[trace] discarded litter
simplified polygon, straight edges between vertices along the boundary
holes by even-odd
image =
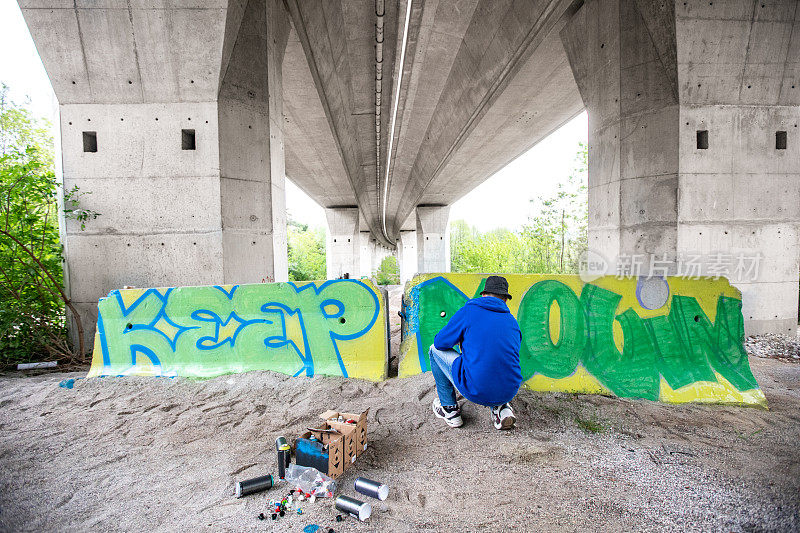
[[[387,485],[385,484],[361,477],[357,477],[354,482],[354,489],[360,493],[383,501],[388,497],[389,489]]]
[[[274,481],[272,476],[268,474],[269,475],[254,478],[236,483],[235,490],[235,497],[240,498],[247,495],[264,491],[272,488]]]
[[[71,379],[66,379],[59,382],[59,387],[68,389],[72,389],[74,385],[75,381],[75,379],[69,378]]]
[[[303,528],[304,533],[315,533],[319,528],[320,527],[316,524],[310,524],[306,526]]]
[[[335,508],[363,521],[367,520],[371,515],[372,510],[371,505],[367,502],[362,502],[351,497],[343,495],[336,498],[335,503]]]
[[[312,467],[303,466],[295,464],[290,464],[287,469],[286,474],[286,480],[289,485],[295,487],[303,493],[298,496],[298,501],[302,501],[307,498],[311,504],[318,497],[331,497],[336,489],[336,482],[329,476]]]
[[[346,469],[355,462],[356,458],[367,449],[367,410],[359,414],[345,413],[330,410],[319,415],[323,422],[320,428],[311,428],[298,439],[296,450],[296,464],[313,467],[333,478],[337,478]]]
[[[276,440],[276,444],[278,468],[278,474],[280,479],[284,479],[286,467],[289,466],[291,459],[291,449],[285,437],[279,436]]]
[[[42,368],[52,368],[57,367],[57,361],[51,361],[47,362],[23,363],[19,363],[17,366],[17,370],[41,369]]]

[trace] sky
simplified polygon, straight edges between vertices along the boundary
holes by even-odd
[[[555,191],[558,183],[565,180],[575,166],[575,156],[580,142],[587,143],[588,133],[587,115],[585,111],[492,176],[451,206],[450,221],[463,219],[483,232],[501,227],[516,229],[526,222],[530,213],[530,201],[540,196],[551,196]],[[29,99],[30,107],[35,115],[45,117],[56,125],[57,102],[46,73],[20,11],[16,0],[0,0],[0,70],[0,81],[11,87],[10,97],[17,103],[22,103]],[[287,179],[286,188],[286,206],[293,219],[312,226],[327,227],[323,208]]]

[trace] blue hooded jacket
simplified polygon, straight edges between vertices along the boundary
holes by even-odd
[[[489,296],[472,299],[454,314],[447,324],[434,338],[435,349],[448,350],[461,343],[461,355],[456,358],[452,366],[452,374],[455,386],[467,400],[480,405],[495,406],[508,402],[515,396],[522,382],[519,354],[521,342],[521,331],[515,318],[501,299]]]

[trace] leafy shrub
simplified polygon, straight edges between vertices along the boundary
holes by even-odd
[[[391,255],[383,259],[375,275],[378,285],[396,285],[400,283],[399,269],[397,261],[395,256]]]
[[[53,146],[47,123],[33,118],[28,110],[11,102],[7,97],[8,89],[4,84],[0,93],[0,362],[5,364],[46,359],[70,360],[84,355],[83,330],[80,318],[64,290],[62,249],[59,238],[59,218],[58,195],[61,187],[53,172]],[[77,187],[62,194],[65,207],[62,211],[64,217],[79,220],[82,230],[87,222],[98,214],[79,208],[80,193]],[[80,345],[72,347],[68,339],[65,306],[71,311]]]

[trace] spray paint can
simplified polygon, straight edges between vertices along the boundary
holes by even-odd
[[[236,482],[235,491],[235,497],[240,498],[244,496],[267,490],[273,486],[274,482],[272,475],[266,475],[239,482]]]
[[[360,501],[348,496],[343,495],[335,498],[335,507],[339,510],[363,521],[367,520],[371,516],[372,508],[369,503]]]
[[[291,449],[285,437],[279,436],[276,440],[276,444],[278,468],[278,474],[280,479],[285,479],[286,469],[290,463],[290,453]]]
[[[361,477],[357,477],[354,482],[354,488],[357,492],[382,501],[386,500],[388,496],[389,490],[388,486],[385,484]]]

